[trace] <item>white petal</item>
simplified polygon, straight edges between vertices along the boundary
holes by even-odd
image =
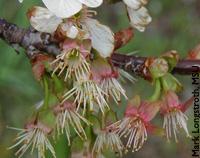
[[[130,20],[132,27],[133,27],[137,29],[142,32],[146,29],[145,28],[152,20],[151,16],[148,14],[148,10],[144,7],[139,8],[141,9],[135,10],[131,8],[127,7],[128,12]]]
[[[84,4],[89,7],[95,8],[100,6],[103,2],[103,0],[78,0],[83,4]]]
[[[64,30],[66,32],[66,36],[73,39],[76,38],[79,32],[80,31],[76,28],[78,27],[76,27],[71,23],[66,23],[62,25],[63,32]]]
[[[134,9],[135,10],[139,9],[142,5],[144,5],[143,1],[144,2],[143,0],[123,0],[126,5],[130,8]]]
[[[44,4],[45,4],[47,8],[57,16],[63,18],[67,18],[72,16],[77,13],[82,9],[82,5],[80,1],[78,0],[42,0]]]
[[[110,56],[112,53],[114,49],[114,35],[112,31],[106,26],[101,24],[96,20],[90,18],[86,18],[88,19],[85,19],[85,22],[89,32],[90,32],[92,44],[93,48],[97,50],[100,54],[101,56],[105,58]]]
[[[47,9],[45,8],[39,7],[35,7],[31,10],[30,15],[30,22],[33,27],[34,28],[38,31],[44,32],[51,33],[55,32],[58,26],[62,21],[62,19],[57,17]]]

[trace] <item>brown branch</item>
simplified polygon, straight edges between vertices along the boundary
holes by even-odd
[[[7,42],[8,44],[12,46],[17,50],[18,45],[19,46],[25,49],[28,57],[31,59],[32,58],[39,52],[43,52],[54,56],[59,54],[60,50],[57,42],[53,38],[50,34],[38,32],[38,31],[30,29],[24,29],[20,28],[14,24],[8,22],[4,19],[0,19],[0,38]],[[119,54],[115,52],[112,56],[111,59],[112,63],[116,66],[122,68],[127,71],[133,72],[133,73],[146,79],[148,79],[151,77],[146,73],[144,73],[145,62],[147,58],[143,57],[131,56]],[[200,72],[200,60],[180,60],[177,65],[174,69],[173,72],[177,74],[189,75],[190,74],[194,72]],[[120,41],[115,41],[118,45],[115,47],[118,48],[125,43],[119,38]],[[124,40],[129,41],[129,37]],[[130,28],[126,30],[130,31]]]

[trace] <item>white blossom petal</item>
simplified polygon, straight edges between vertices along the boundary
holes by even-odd
[[[111,56],[112,53],[114,49],[114,35],[112,31],[106,26],[101,24],[96,20],[90,18],[86,18],[84,22],[85,22],[86,26],[87,27],[89,32],[90,32],[92,44],[93,48],[97,50],[100,54],[101,56],[105,58]]]
[[[136,10],[140,8],[144,5],[147,4],[148,0],[123,0],[124,2],[128,7],[133,9]]]
[[[57,17],[47,9],[42,7],[35,7],[31,10],[30,15],[30,22],[33,28],[34,28],[38,31],[49,33],[51,33],[55,32],[58,26],[62,21],[63,20]]]
[[[132,27],[136,28],[137,29],[142,32],[144,31],[146,26],[152,21],[152,19],[148,12],[148,10],[144,7],[139,8],[141,9],[135,10],[131,8],[127,7],[128,12],[129,14],[130,20]]]
[[[83,4],[84,4],[89,7],[94,8],[98,7],[99,6],[103,3],[103,0],[78,0]]]
[[[42,0],[46,7],[57,16],[63,18],[67,18],[72,16],[77,13],[82,9],[82,5],[80,1],[78,0]]]
[[[76,28],[78,27],[76,27],[71,23],[66,23],[62,25],[62,29],[66,32],[66,36],[70,38],[75,39],[77,36],[79,32],[80,31]]]

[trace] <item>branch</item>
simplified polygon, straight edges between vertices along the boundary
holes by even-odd
[[[24,48],[26,51],[27,56],[31,59],[40,52],[41,53],[42,52],[55,56],[59,54],[60,53],[60,49],[59,48],[58,43],[50,34],[46,33],[42,33],[32,29],[24,29],[19,27],[14,24],[8,22],[4,19],[0,19],[0,38],[5,41],[10,45],[17,51],[18,49],[16,48],[20,47]],[[111,59],[112,63],[117,67],[123,68],[124,70],[132,72],[137,75],[146,79],[150,79],[150,75],[149,74],[144,72],[146,57],[143,57],[131,56],[119,54],[115,52],[112,56]],[[194,72],[200,72],[200,60],[180,60],[175,68],[174,67],[173,73],[185,75],[188,75]],[[125,43],[117,41],[114,42],[117,44],[116,48],[120,48],[120,42],[122,46]],[[119,37],[117,33],[115,37]],[[128,31],[130,31],[130,28],[128,28]]]

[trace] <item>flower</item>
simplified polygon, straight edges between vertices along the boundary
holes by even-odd
[[[105,128],[106,129],[101,130],[96,139],[92,150],[92,155],[101,155],[104,149],[106,149],[111,150],[116,152],[114,153],[118,153],[121,156],[122,155],[123,145],[120,139],[120,138],[115,131],[115,128],[111,125]]]
[[[81,121],[88,125],[90,125],[90,122],[80,115],[78,114],[80,113],[76,112],[76,108],[74,104],[71,102],[67,101],[62,104],[57,105],[54,109],[54,113],[56,116],[56,128],[58,135],[63,134],[65,130],[65,132],[68,140],[68,145],[72,144],[71,143],[70,138],[71,135],[70,132],[70,128],[71,126],[76,133],[81,139],[87,139],[87,137],[83,127],[82,126]]]
[[[187,122],[188,118],[187,117],[183,112],[183,110],[185,110],[184,105],[180,103],[178,96],[172,91],[167,91],[164,98],[163,99],[163,106],[161,107],[161,111],[164,116],[164,120],[163,127],[164,128],[166,132],[166,136],[169,141],[172,137],[172,135],[174,135],[175,141],[178,142],[177,133],[179,132],[179,128],[182,128],[185,132],[188,138],[189,136],[190,138],[189,130],[188,132],[187,126]]]
[[[117,70],[112,69],[108,62],[104,59],[100,57],[96,58],[98,59],[93,60],[93,61],[91,65],[91,71],[93,80],[97,82],[99,84],[100,88],[104,90],[104,92],[108,95],[104,96],[107,97],[107,101],[109,98],[110,95],[114,100],[116,103],[120,102],[121,98],[121,94],[122,95],[127,99],[126,93],[122,86],[120,84],[117,79],[118,79],[119,75]]]
[[[106,108],[109,109],[109,107],[105,99],[104,98],[105,93],[94,81],[89,79],[86,77],[82,79],[74,83],[74,84],[73,88],[64,94],[64,98],[63,102],[67,100],[72,96],[75,96],[74,103],[77,103],[77,109],[78,111],[82,103],[83,107],[83,115],[84,113],[85,115],[87,103],[90,107],[89,108],[90,111],[94,111],[95,102],[98,106],[96,107],[100,108],[101,111],[104,115]]]
[[[129,148],[132,148],[132,152],[138,151],[143,145],[145,141],[146,141],[148,137],[147,133],[148,131],[152,126],[150,122],[155,116],[159,110],[160,106],[158,105],[161,103],[157,102],[152,102],[144,101],[140,103],[140,101],[137,103],[138,107],[135,107],[136,103],[129,103],[129,104],[125,112],[125,118],[115,124],[115,126],[117,126],[119,136],[121,137],[123,136],[128,139],[126,145],[127,152]]]
[[[152,19],[147,10],[144,6],[145,5],[148,3],[148,0],[123,0],[123,1],[127,7],[127,9],[130,21],[131,26],[137,29],[142,32],[144,31],[146,26],[152,21]]]
[[[42,0],[46,7],[53,13],[58,17],[63,18],[68,18],[74,15],[80,11],[83,7],[83,6],[92,7],[90,8],[95,8],[99,6],[103,3],[103,0],[71,0]]]
[[[127,7],[128,13],[130,20],[130,22],[131,26],[137,29],[142,32],[145,31],[145,27],[152,21],[152,19],[148,12],[148,10],[144,7],[139,8],[141,9],[135,10],[129,7]]]
[[[16,139],[16,143],[8,149],[11,149],[21,145],[21,146],[17,152],[16,151],[16,155],[21,158],[28,149],[29,148],[31,148],[31,152],[33,152],[35,148],[38,150],[38,158],[45,158],[45,150],[49,149],[48,150],[50,151],[54,158],[56,158],[56,155],[53,147],[47,137],[51,132],[53,130],[40,122],[32,122],[28,124],[27,124],[25,128],[26,129],[10,128],[19,131],[19,133]]]
[[[106,26],[101,24],[96,20],[92,18],[93,14],[97,12],[91,11],[86,8],[83,9],[78,16],[74,16],[67,19],[63,19],[59,17],[58,17],[47,9],[39,7],[35,7],[29,11],[28,14],[29,19],[31,24],[36,30],[53,34],[55,33],[55,30],[59,31],[63,33],[64,38],[70,38],[74,39],[77,38],[81,40],[88,39],[90,39],[92,43],[92,47],[98,51],[101,56],[105,58],[110,56],[112,53],[114,49],[114,35],[112,31]],[[80,0],[73,0],[75,1],[70,1],[70,3],[72,3]],[[95,0],[96,3],[97,0]],[[53,1],[55,0],[50,0]]]
[[[63,44],[63,50],[61,54],[57,55],[56,59],[50,64],[54,67],[53,74],[54,74],[58,71],[59,71],[58,76],[60,76],[65,70],[65,81],[69,78],[75,77],[76,80],[79,80],[83,78],[83,76],[88,76],[90,72],[90,65],[87,61],[87,58],[90,52],[91,48],[91,44],[90,40],[79,41],[67,39]]]

